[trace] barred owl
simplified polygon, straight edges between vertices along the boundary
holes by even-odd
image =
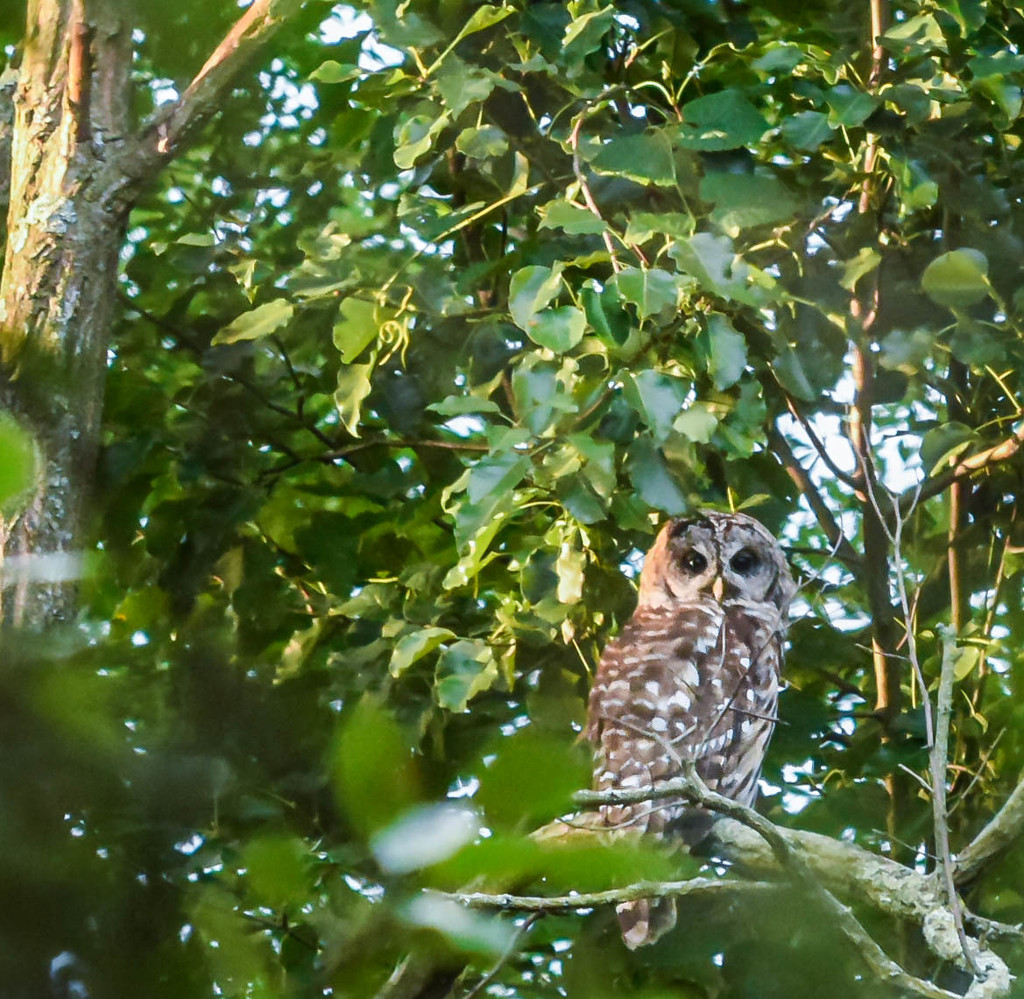
[[[680,775],[682,760],[692,761],[708,787],[747,805],[754,803],[759,773],[775,721],[786,614],[796,587],[777,541],[759,522],[746,515],[707,512],[666,523],[647,555],[641,576],[637,609],[621,633],[603,652],[589,700],[587,735],[596,747],[594,784],[597,789],[648,787]],[[710,831],[712,816],[677,799],[619,807],[601,807],[601,825],[628,834],[641,833],[695,845]],[[654,942],[676,924],[674,899],[626,902],[617,909],[624,940],[631,949]]]

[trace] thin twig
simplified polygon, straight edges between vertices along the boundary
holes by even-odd
[[[580,132],[586,112],[581,112],[575,119],[569,139],[569,143],[572,150],[572,162],[574,174],[588,210],[600,220],[605,221],[593,196],[581,166],[578,146]],[[608,252],[613,270],[617,273],[623,270],[623,264],[619,261],[612,237],[607,224],[602,231],[602,238]]]
[[[846,538],[820,493],[815,486],[807,472],[795,456],[788,442],[780,431],[773,427],[768,432],[768,443],[793,481],[807,501],[819,524],[835,550],[835,556],[851,568],[860,566],[862,559]]]
[[[543,916],[538,912],[526,919],[495,963],[468,992],[461,999],[473,999],[482,994],[483,990],[491,983],[511,956],[518,950],[522,941],[536,922]]]
[[[819,456],[834,477],[851,488],[856,488],[857,483],[853,476],[839,468],[807,418],[799,408],[792,397],[786,392],[786,400],[789,411],[801,425]]]
[[[948,816],[946,806],[946,776],[949,734],[952,711],[952,696],[956,662],[956,637],[953,629],[945,628],[942,635],[942,659],[934,739],[930,755],[930,765],[932,780],[932,800],[935,843],[947,896],[947,901],[954,923],[966,967],[976,979],[982,976],[969,947],[963,923],[963,914],[954,879],[954,868],[949,845]]]

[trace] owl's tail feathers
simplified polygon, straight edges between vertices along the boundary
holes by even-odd
[[[668,898],[639,900],[620,904],[616,910],[625,944],[631,950],[657,942],[664,934],[672,930],[676,924],[676,904],[674,898]]]

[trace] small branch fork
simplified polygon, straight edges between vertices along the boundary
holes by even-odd
[[[724,816],[714,829],[723,857],[743,865],[749,872],[769,875],[781,869],[812,897],[824,914],[856,948],[876,977],[910,993],[935,999],[954,999],[955,994],[908,973],[885,953],[831,889],[838,890],[895,917],[921,924],[928,947],[945,961],[960,957],[957,936],[950,933],[954,920],[935,876],[921,874],[899,863],[829,837],[778,827],[755,811],[708,789],[689,765],[687,774],[651,788],[576,792],[573,800],[581,806],[626,805],[679,797]],[[773,887],[772,881],[725,881],[700,877],[685,881],[643,882],[607,891],[546,897],[478,893],[452,893],[444,896],[471,907],[535,912],[572,911],[641,898],[767,890]],[[974,869],[1007,844],[1011,836],[1024,832],[1024,778],[1008,804],[965,853]],[[1012,978],[1002,959],[971,938],[966,942],[977,971],[968,999],[995,999],[1008,993]],[[963,912],[964,919],[987,936],[1022,936],[1022,929]],[[600,834],[600,827],[564,825],[564,837]],[[545,826],[544,840],[560,838]]]

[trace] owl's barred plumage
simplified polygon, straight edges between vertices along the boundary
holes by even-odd
[[[749,806],[756,798],[760,770],[775,721],[786,614],[795,586],[782,552],[773,536],[757,521],[747,515],[707,512],[665,524],[644,562],[637,609],[618,638],[607,646],[599,664],[589,701],[587,735],[596,747],[594,784],[597,789],[653,787],[682,773],[682,761],[691,761],[708,787]],[[710,828],[713,816],[676,798],[667,801],[601,808],[602,825],[625,834],[677,838],[691,846],[702,840]],[[653,942],[675,925],[675,907],[673,899],[624,903],[617,909],[625,943],[632,948]]]

